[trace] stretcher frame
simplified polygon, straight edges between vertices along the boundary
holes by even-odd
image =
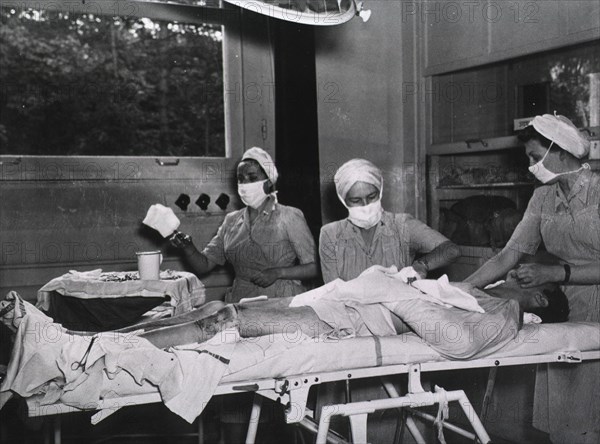
[[[288,424],[297,424],[315,433],[317,444],[346,442],[343,438],[328,429],[333,416],[344,416],[349,417],[352,443],[367,443],[367,414],[386,409],[398,409],[407,413],[405,425],[418,444],[426,443],[412,417],[434,422],[437,418],[414,409],[446,402],[458,402],[473,429],[474,433],[443,420],[441,425],[448,430],[484,444],[491,442],[482,421],[463,390],[431,392],[424,389],[421,382],[421,373],[482,368],[491,368],[481,414],[484,419],[493,389],[497,367],[553,363],[575,364],[591,360],[600,360],[600,351],[567,351],[520,357],[490,357],[464,361],[441,360],[410,364],[403,364],[314,373],[278,378],[265,378],[252,381],[220,383],[213,395],[222,395],[253,391],[255,395],[247,433],[246,444],[255,443],[263,398],[267,398],[284,405],[285,419]],[[322,383],[380,377],[389,398],[323,406],[319,416],[318,426],[314,419],[314,412],[307,408],[308,395],[312,386]],[[159,392],[150,393],[102,400],[91,409],[82,409],[58,403],[44,406],[28,404],[30,417],[56,415],[87,410],[97,410],[90,420],[95,425],[123,407],[162,402]],[[387,377],[408,374],[408,388],[406,395],[400,395]],[[54,443],[61,444],[60,427],[55,424]]]

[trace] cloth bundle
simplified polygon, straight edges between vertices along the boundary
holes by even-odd
[[[190,423],[200,414],[212,396],[227,367],[239,339],[238,330],[227,330],[204,343],[175,347],[165,350],[159,349],[143,338],[130,333],[123,334],[115,332],[90,336],[74,335],[19,297],[14,291],[7,296],[6,302],[15,303],[17,310],[10,312],[11,319],[3,319],[16,329],[15,343],[5,378],[0,386],[0,409],[15,393],[25,398],[36,397],[39,408],[59,402],[75,407],[87,409],[96,407],[101,401],[115,396],[121,390],[144,393],[159,391],[163,401],[168,408]],[[116,378],[123,384],[122,388],[109,382]],[[115,405],[119,405],[117,396]]]
[[[160,204],[154,204],[149,209],[143,221],[144,224],[158,231],[165,238],[173,234],[177,230],[180,225],[180,221],[174,213],[172,209]]]

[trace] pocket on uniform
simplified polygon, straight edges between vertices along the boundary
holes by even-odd
[[[600,253],[600,220],[599,207],[596,205],[592,205],[578,212],[573,215],[574,221],[574,227],[573,234],[576,239],[583,244],[587,244],[591,243],[591,248]]]

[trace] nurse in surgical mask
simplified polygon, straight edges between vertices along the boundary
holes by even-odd
[[[502,278],[519,263],[523,255],[533,255],[543,243],[547,252],[558,258],[558,264],[522,264],[510,274],[525,289],[549,283],[560,284],[569,301],[570,312],[569,321],[600,322],[600,174],[593,172],[584,160],[590,152],[590,143],[567,117],[548,114],[534,117],[530,125],[517,134],[530,161],[530,170],[542,184],[534,192],[524,216],[504,249],[469,277],[467,281],[479,287],[492,283]],[[536,387],[534,405],[534,426],[548,433],[552,442],[600,443],[600,429],[597,422],[600,417],[600,363],[590,361],[569,369],[541,368],[536,376]]]
[[[372,265],[395,266],[408,278],[424,278],[429,271],[449,264],[459,256],[459,248],[438,232],[406,213],[389,213],[382,208],[383,180],[381,170],[369,161],[362,159],[353,159],[342,165],[335,174],[334,180],[338,197],[348,212],[348,218],[325,225],[321,230],[319,250],[324,281],[329,282],[337,278],[349,280],[354,278]]]
[[[293,296],[307,290],[303,282],[318,277],[315,243],[302,212],[295,208],[278,203],[275,190],[278,172],[269,154],[261,148],[253,147],[245,152],[237,167],[238,194],[245,207],[227,214],[217,233],[202,251],[197,250],[189,236],[180,234],[171,241],[182,250],[188,263],[196,274],[205,275],[217,265],[231,264],[236,272],[232,288],[225,294],[225,302],[232,303],[241,299],[265,295],[271,298]]]
[[[571,184],[575,182],[578,174],[585,169],[591,169],[588,163],[582,163],[581,158],[588,152],[581,144],[571,143],[567,140],[558,140],[568,147],[574,147],[567,149],[563,148],[554,141],[543,136],[545,125],[561,124],[572,133],[578,133],[572,137],[582,137],[572,123],[563,116],[557,116],[545,115],[536,117],[528,127],[519,134],[519,139],[524,142],[526,154],[530,160],[529,171],[543,184],[554,184],[558,182],[563,192],[570,189]],[[547,122],[543,119],[556,119],[556,122]],[[563,138],[569,137],[564,133]]]
[[[349,213],[346,218],[323,226],[320,235],[319,250],[322,275],[326,283],[339,278],[345,281],[352,280],[374,264],[387,267],[396,266],[401,272],[401,277],[406,280],[423,278],[432,270],[450,263],[459,255],[458,247],[438,232],[406,213],[392,213],[382,209],[382,199],[384,192],[383,176],[379,168],[369,161],[362,159],[352,159],[344,164],[337,170],[334,179],[337,196]],[[317,406],[344,402],[345,397],[339,387],[332,386],[327,389],[320,390],[317,399]],[[379,394],[381,385],[374,380],[353,389],[353,396],[363,399],[371,399]],[[393,436],[395,425],[391,429],[386,421],[368,424],[374,436]],[[405,332],[411,329],[394,315],[391,319],[397,332]],[[379,304],[374,304],[368,309],[377,312],[385,309]]]

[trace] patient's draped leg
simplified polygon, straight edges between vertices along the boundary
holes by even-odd
[[[140,330],[149,331],[168,326],[178,325],[202,319],[214,314],[225,307],[225,303],[221,301],[211,301],[192,311],[172,317],[137,324],[117,330],[116,331],[123,333]]]
[[[199,320],[187,322],[182,324],[163,327],[139,334],[139,336],[145,338],[154,345],[160,348],[164,348],[172,346],[196,343],[201,343],[213,337],[218,333],[226,329],[236,327],[238,325],[236,308],[232,305],[228,305],[214,314]]]
[[[331,332],[332,328],[328,326],[325,322],[321,321],[312,308],[308,307],[291,307],[287,306],[283,307],[278,303],[271,305],[266,303],[264,304],[242,304],[237,306],[239,323],[238,328],[242,337],[253,337],[264,336],[274,334],[285,334],[300,331],[310,337],[316,337],[322,334]]]
[[[308,307],[289,307],[290,297],[245,304],[228,305],[214,313],[215,308],[219,308],[219,304],[213,304],[172,319],[170,322],[147,325],[148,329],[138,335],[146,339],[159,348],[180,345],[204,342],[219,333],[230,328],[238,328],[241,337],[253,337],[284,333],[291,333],[299,330],[308,336],[315,337],[331,331],[331,327],[320,320],[312,308]]]

